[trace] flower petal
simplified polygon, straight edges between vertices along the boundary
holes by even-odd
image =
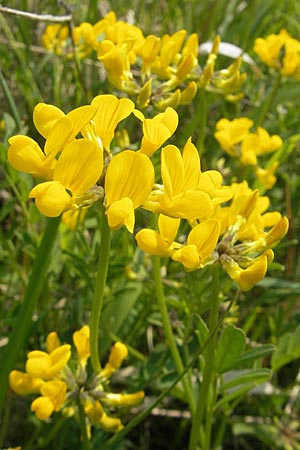
[[[80,195],[88,191],[98,180],[102,174],[103,166],[103,156],[102,152],[97,145],[87,139],[77,139],[66,146],[58,161],[54,174],[54,180],[63,184],[65,188],[70,190],[72,192],[73,196]]]
[[[37,207],[45,216],[52,217],[57,217],[63,212],[67,210],[72,208],[73,202],[72,197],[67,193],[63,184],[57,181],[48,181],[40,184],[34,187],[29,194],[29,198],[35,198],[35,202]]]

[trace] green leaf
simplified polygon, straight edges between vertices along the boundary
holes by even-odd
[[[234,388],[240,385],[250,383],[251,383],[253,388],[256,385],[269,380],[272,375],[272,371],[269,369],[252,369],[250,370],[245,370],[233,371],[228,374],[229,376],[227,380],[221,384],[220,389],[223,391]]]
[[[256,348],[246,352],[239,356],[237,360],[236,361],[235,366],[251,363],[258,359],[262,359],[271,354],[276,350],[275,346],[271,344],[265,344],[267,345],[262,345]]]
[[[280,337],[278,341],[277,350],[273,353],[271,361],[271,366],[273,370],[277,370],[289,363],[295,360],[300,358],[300,325],[294,330],[296,331],[286,333]]]
[[[216,359],[216,371],[220,373],[224,373],[232,368],[241,354],[244,348],[246,339],[244,331],[230,324],[224,330],[219,340],[217,348]]]

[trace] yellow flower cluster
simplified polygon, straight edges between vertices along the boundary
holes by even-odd
[[[46,180],[37,185],[31,190],[29,197],[34,199],[39,210],[46,216],[55,217],[68,210],[88,205],[104,196],[105,191],[105,205],[109,224],[112,229],[117,229],[124,224],[132,233],[134,225],[134,210],[144,202],[152,190],[154,179],[154,169],[149,156],[169,138],[176,129],[178,120],[177,113],[170,108],[152,119],[143,119],[144,136],[139,151],[126,150],[114,156],[110,153],[110,145],[119,122],[132,113],[134,105],[130,99],[118,99],[112,95],[101,95],[94,98],[91,104],[75,109],[66,115],[53,105],[39,104],[35,108],[33,117],[36,128],[45,139],[44,150],[32,139],[26,136],[18,135],[9,139],[8,160],[15,169],[32,174],[36,178]],[[75,138],[80,132],[82,137]]]
[[[77,365],[75,371],[71,370],[68,364],[71,357],[71,346],[67,344],[61,345],[56,332],[51,332],[46,338],[46,351],[35,350],[28,353],[25,372],[14,370],[10,373],[9,379],[11,388],[17,395],[39,394],[31,403],[31,409],[40,420],[47,420],[55,412],[62,410],[68,415],[76,415],[76,407],[71,404],[76,400],[81,402],[90,425],[97,425],[106,431],[113,432],[119,431],[123,426],[120,419],[110,416],[104,411],[108,408],[123,407],[135,405],[143,399],[144,395],[142,391],[130,394],[110,393],[108,382],[110,377],[120,366],[127,355],[127,347],[120,342],[114,343],[108,362],[100,372],[89,377],[87,371],[87,362],[90,355],[89,334],[89,326],[84,326],[73,334],[73,341],[77,356]]]
[[[291,77],[297,80],[300,78],[300,41],[293,38],[284,28],[277,34],[268,35],[265,39],[261,38],[256,38],[254,46],[254,51],[264,63],[280,72],[284,76]]]
[[[251,190],[245,182],[227,187],[222,185],[222,177],[218,171],[201,172],[199,154],[189,139],[181,153],[175,146],[168,146],[162,149],[161,166],[163,185],[153,190],[144,207],[160,214],[158,221],[158,231],[150,229],[142,229],[136,235],[137,244],[145,252],[163,257],[170,257],[175,261],[182,263],[186,270],[195,270],[214,263],[219,263],[233,280],[237,283],[241,290],[248,291],[265,276],[268,264],[273,258],[272,248],[284,237],[288,229],[288,220],[278,212],[266,213],[269,203],[268,197],[260,197],[257,190]],[[192,227],[184,243],[175,241],[180,225],[180,218],[187,219]],[[221,204],[231,199],[231,203],[228,207]]]
[[[204,68],[200,67],[198,59],[198,36],[194,33],[187,37],[187,31],[183,29],[178,31],[171,35],[166,34],[161,37],[153,35],[144,36],[142,31],[138,27],[121,20],[117,20],[115,13],[111,11],[102,19],[94,25],[85,22],[74,28],[73,33],[73,42],[79,57],[85,58],[93,51],[97,53],[97,57],[104,65],[109,83],[119,90],[135,98],[139,107],[144,108],[151,102],[157,109],[162,110],[169,106],[176,107],[177,105],[190,103],[197,92],[198,85],[225,95],[229,98],[231,94],[238,92],[245,79],[245,75],[240,74],[240,60],[225,69],[218,71],[214,69],[218,48],[219,38],[216,38],[215,44]],[[68,28],[55,25],[48,25],[42,37],[42,45],[58,54],[70,54],[71,46],[68,42]],[[241,97],[238,93],[236,100]]]
[[[71,211],[101,199],[105,207],[109,227],[115,231],[123,225],[132,233],[135,225],[135,209],[140,207],[159,215],[159,231],[144,229],[137,233],[136,238],[139,246],[147,252],[171,258],[182,263],[187,270],[193,270],[218,261],[243,290],[247,290],[263,278],[273,254],[270,249],[287,233],[287,220],[278,213],[263,214],[269,205],[267,197],[260,198],[257,191],[253,191],[244,183],[224,187],[221,173],[215,170],[202,171],[198,152],[191,139],[187,140],[182,152],[174,145],[168,145],[161,149],[161,184],[155,182],[155,173],[151,157],[177,129],[178,115],[171,107],[150,119],[146,118],[129,99],[119,99],[112,95],[98,95],[90,104],[76,109],[66,115],[52,105],[38,104],[34,111],[34,124],[45,139],[44,151],[34,140],[26,136],[15,136],[10,139],[8,158],[13,167],[46,180],[38,184],[31,190],[29,197],[34,198],[37,206],[45,216],[57,216],[66,211]],[[260,128],[256,134],[248,133],[252,122],[244,118],[231,122],[223,119],[218,123],[216,136],[224,149],[232,153],[242,141],[242,157],[244,162],[256,163],[256,154],[274,150],[282,142],[278,136],[270,137],[266,131]],[[143,135],[136,151],[126,149],[115,154],[110,148],[118,123],[132,113],[142,124]],[[181,219],[187,220],[192,228],[184,244],[175,241]],[[243,146],[248,137],[256,142],[251,148]],[[276,239],[268,238],[276,233]]]
[[[277,135],[270,136],[264,128],[258,127],[255,133],[249,130],[254,125],[253,121],[245,117],[229,120],[224,118],[218,121],[216,125],[216,131],[214,135],[223,150],[231,156],[238,158],[243,165],[247,165],[254,166],[255,170],[255,174],[265,188],[268,189],[272,188],[276,181],[274,173],[278,165],[276,162],[263,168],[258,165],[257,157],[273,152],[282,146],[282,139]]]

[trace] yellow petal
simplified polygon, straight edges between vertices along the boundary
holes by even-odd
[[[52,364],[52,362],[50,356],[46,353],[41,351],[35,350],[36,351],[32,351],[28,354],[28,358],[26,364],[26,372],[30,375],[34,377],[42,378],[46,377],[49,370]]]
[[[172,259],[175,261],[181,262],[187,270],[194,270],[198,268],[200,263],[199,255],[197,250],[197,246],[193,244],[189,244],[191,245],[187,245],[182,248],[178,250],[173,254]]]
[[[9,380],[10,386],[13,391],[19,395],[23,395],[35,393],[39,393],[42,383],[43,385],[43,381],[41,378],[37,378],[30,375],[29,374],[14,370],[10,372],[9,376]]]
[[[48,371],[47,376],[47,378],[51,378],[55,376],[60,371],[64,368],[71,356],[71,346],[68,344],[64,344],[53,350],[50,354],[51,362],[51,366]]]
[[[17,135],[10,138],[9,141],[10,146],[8,150],[8,160],[11,165],[17,170],[22,172],[29,173],[35,177],[47,179],[52,174],[51,167],[51,163],[50,165],[46,163],[46,157],[45,155],[39,146],[34,140],[29,137],[20,135]]]
[[[48,334],[46,341],[46,348],[48,353],[50,353],[54,350],[60,346],[60,345],[57,333],[56,332],[52,332]]]
[[[171,217],[177,218],[181,218],[189,220],[200,219],[205,219],[212,215],[213,209],[212,203],[209,197],[206,193],[199,191],[187,191],[181,194],[180,194],[167,203],[164,203],[165,199],[163,197],[161,208],[159,211],[160,212]]]
[[[124,224],[127,228],[132,234],[135,222],[135,218],[133,204],[132,199],[125,197],[120,200],[114,202],[108,207],[106,212],[108,220],[109,227],[114,230],[119,229]]]
[[[155,230],[147,229],[141,229],[135,236],[138,246],[146,253],[163,257],[170,256],[175,252],[170,249],[170,244],[159,234]],[[172,219],[175,220],[177,219]]]
[[[174,241],[177,234],[180,223],[180,219],[175,219],[162,214],[160,214],[158,220],[158,227],[161,235],[168,243],[172,243]]]
[[[33,121],[36,128],[43,137],[47,139],[50,131],[57,120],[65,116],[65,114],[58,108],[56,106],[44,103],[38,103],[35,107],[33,113]]]
[[[90,354],[90,331],[89,327],[86,325],[79,330],[73,333],[73,341],[76,348],[77,353],[79,361],[85,361],[89,358]]]
[[[61,152],[64,148],[64,147],[68,142],[72,135],[73,131],[73,126],[71,120],[66,116],[65,116],[58,120],[57,120],[49,132],[44,148],[44,153],[49,156],[55,157],[57,153]]]
[[[108,95],[100,95],[94,98],[91,105],[97,108],[97,112],[94,117],[94,120],[97,134],[98,134],[102,141],[104,148],[109,149],[110,144],[114,136],[114,132],[117,125],[121,121],[130,115],[134,108],[134,103],[129,99],[119,99],[113,95],[106,94]]]
[[[58,161],[54,174],[54,180],[63,184],[65,188],[70,190],[74,196],[83,194],[89,190],[98,180],[102,174],[103,166],[103,156],[102,152],[97,145],[87,139],[77,139],[66,146]]]
[[[72,197],[67,193],[63,184],[57,181],[48,181],[40,184],[34,187],[29,194],[29,198],[35,198],[35,202],[37,207],[45,216],[50,217],[56,217],[65,211],[72,208],[73,202]]]
[[[175,145],[169,145],[162,149],[161,158],[161,170],[162,178],[166,194],[171,198],[179,193],[183,192],[184,184],[184,166],[180,151]]]
[[[73,128],[72,136],[74,139],[77,135],[84,127],[95,115],[97,111],[97,107],[90,105],[85,105],[80,107],[79,107],[71,111],[67,114],[67,117],[71,120]]]
[[[204,262],[211,254],[215,249],[218,241],[220,230],[220,225],[218,221],[214,219],[210,219],[201,223],[192,229],[188,237],[188,244],[195,244],[200,257],[201,262]]]
[[[50,398],[46,397],[38,397],[32,402],[31,407],[31,411],[35,413],[37,417],[41,420],[46,420],[50,417],[54,410],[54,406]]]
[[[107,207],[108,207],[113,203],[126,197],[130,198],[132,201],[134,209],[140,206],[145,201],[152,189],[154,181],[154,169],[151,160],[143,154],[128,150],[120,153],[113,158],[109,164],[106,175],[105,184],[105,188]]]
[[[50,398],[52,402],[54,407],[54,411],[59,411],[61,408],[64,402],[66,394],[67,388],[66,383],[60,380],[52,380],[54,381],[49,381],[44,383],[41,388],[41,394],[46,397]]]
[[[185,189],[196,189],[198,186],[201,174],[201,166],[199,154],[195,146],[191,141],[190,137],[184,146],[182,156],[185,174]]]

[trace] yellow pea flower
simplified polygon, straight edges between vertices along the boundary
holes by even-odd
[[[178,125],[178,114],[173,108],[169,107],[164,112],[157,115],[151,119],[146,119],[140,111],[136,110],[133,111],[135,115],[138,119],[142,121],[143,125],[143,136],[140,149],[139,151],[145,155],[150,156],[159,148],[163,145],[165,141],[171,137],[175,131]]]
[[[125,407],[132,406],[136,405],[142,401],[145,395],[143,391],[139,391],[131,394],[123,394],[107,393],[104,398],[103,396],[102,402],[106,405],[113,406],[121,406]]]
[[[135,236],[138,246],[145,252],[150,254],[159,256],[164,257],[172,256],[176,248],[182,246],[178,243],[174,242],[180,223],[180,219],[173,218],[160,214],[158,220],[158,226],[159,232],[149,229],[143,229],[138,232]]]
[[[45,216],[54,217],[58,216],[65,211],[81,204],[80,197],[88,191],[98,180],[102,174],[103,166],[103,154],[100,148],[92,142],[86,139],[77,139],[66,146],[58,161],[53,173],[53,181],[42,183],[34,187],[29,194],[29,198],[34,198],[38,208]]]
[[[68,26],[63,26],[59,24],[49,24],[46,28],[42,36],[41,41],[43,47],[59,55],[63,54],[67,44],[67,40],[69,35],[69,30]]]
[[[120,342],[116,342],[113,347],[108,361],[103,369],[100,371],[99,376],[101,378],[109,378],[121,365],[125,358],[126,359],[128,355],[128,351],[126,346],[124,344]]]
[[[212,204],[209,194],[198,189],[198,184],[201,176],[200,165],[193,167],[193,162],[198,161],[194,152],[192,152],[190,157],[182,156],[178,148],[172,144],[162,149],[161,160],[161,171],[164,189],[164,194],[157,197],[157,205],[154,211],[176,218],[184,218],[191,220],[198,218],[201,219],[208,216],[212,211]]]
[[[26,366],[26,372],[31,376],[48,380],[52,378],[65,367],[71,355],[71,349],[70,345],[66,344],[55,349],[49,354],[42,351],[36,350],[29,352],[27,359]]]
[[[119,228],[124,224],[131,233],[133,231],[135,220],[134,209],[138,208],[146,199],[150,193],[152,189],[154,181],[154,169],[151,160],[146,156],[137,152],[127,150],[116,155],[109,163],[105,179],[106,210],[109,226],[114,230]]]
[[[232,156],[239,156],[238,151],[235,146],[243,141],[248,134],[250,129],[253,125],[253,121],[247,118],[242,117],[231,121],[224,118],[218,121],[216,125],[216,131],[214,135],[218,141],[222,149]]]
[[[44,382],[41,378],[34,377],[26,373],[20,371],[14,370],[9,373],[9,380],[10,386],[13,391],[19,395],[23,395],[35,393],[39,393],[41,387]]]
[[[211,256],[216,247],[219,238],[220,228],[219,222],[214,219],[209,219],[194,227],[188,235],[187,244],[181,248],[175,251],[172,256],[172,260],[181,262],[187,270],[194,270],[198,268],[202,268]]]
[[[57,162],[56,155],[63,150],[66,145],[75,139],[76,136],[81,130],[91,119],[96,112],[96,108],[90,105],[77,108],[66,115],[59,109],[51,105],[40,103],[34,108],[33,118],[36,128],[46,140],[44,150],[32,139],[26,136],[18,135],[14,136],[9,139],[8,159],[10,164],[17,170],[27,173],[29,173],[35,177],[47,180],[52,180],[55,167]]]
[[[300,76],[300,59],[299,55],[300,49],[300,42],[292,37],[286,30],[282,29],[278,34],[270,34],[265,39],[261,38],[256,38],[254,46],[254,51],[265,64],[278,70],[283,76],[290,76],[298,80]]]
[[[89,401],[90,402],[86,402],[85,408],[85,412],[91,421],[92,424],[96,425],[100,425],[100,427],[106,431],[114,433],[120,431],[123,427],[121,420],[118,418],[111,417],[106,414],[101,405],[98,401],[93,402]]]
[[[41,388],[41,392],[42,396],[37,398],[32,402],[31,407],[31,411],[35,413],[37,417],[41,420],[47,420],[54,411],[59,411],[62,407],[65,400],[67,387],[63,381],[57,380],[52,380],[44,383]]]
[[[268,255],[264,253],[257,258],[252,260],[252,264],[248,267],[244,269],[235,261],[231,258],[226,255],[222,255],[220,259],[222,266],[228,274],[237,284],[242,291],[248,291],[252,289],[257,283],[263,279],[266,273],[268,265],[268,261],[273,258],[273,252],[268,251]]]

